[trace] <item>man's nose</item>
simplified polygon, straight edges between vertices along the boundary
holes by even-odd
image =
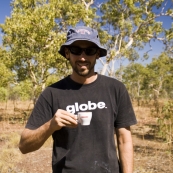
[[[84,49],[79,57],[79,59],[84,61],[85,60],[87,59],[87,55],[85,54]]]

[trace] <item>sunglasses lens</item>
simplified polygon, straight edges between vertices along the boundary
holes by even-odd
[[[96,54],[97,50],[97,48],[93,47],[89,47],[91,48],[86,48],[85,53],[85,54],[91,56],[89,55],[93,55]]]
[[[73,46],[69,47],[70,52],[75,55],[81,55],[81,54],[83,50],[79,47],[78,47]]]
[[[83,51],[84,51],[86,55],[91,56],[95,54],[96,54],[97,50],[99,49],[95,47],[83,48],[82,48],[75,46],[70,46],[68,47],[71,53],[75,55],[81,55]]]

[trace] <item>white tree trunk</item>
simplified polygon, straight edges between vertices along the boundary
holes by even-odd
[[[105,75],[108,67],[108,62],[106,62],[103,66],[101,73],[103,75]]]

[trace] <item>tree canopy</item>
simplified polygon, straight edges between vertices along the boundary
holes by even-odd
[[[173,10],[172,5],[168,5],[169,1],[159,0],[146,1],[140,0],[126,0],[122,1],[116,0],[108,0],[107,2],[102,4],[101,9],[102,14],[100,20],[102,28],[109,33],[109,38],[106,42],[106,45],[109,52],[105,62],[102,61],[104,66],[101,73],[104,74],[108,71],[108,74],[112,76],[114,73],[114,64],[116,60],[124,57],[132,61],[136,61],[139,57],[138,50],[143,49],[146,44],[150,44],[150,49],[152,49],[151,41],[156,39],[163,42],[165,46],[165,48],[170,50],[170,42],[173,38],[172,30],[173,26],[169,29],[164,29],[163,23],[159,21],[159,17],[168,16],[173,17]],[[147,51],[144,55],[144,58],[148,58]]]
[[[143,97],[147,97],[152,96],[152,97],[173,98],[173,70],[172,72],[173,64],[173,59],[163,52],[159,57],[157,57],[153,58],[151,63],[150,63],[145,66],[141,64],[135,63],[133,63],[123,70],[123,81],[127,87],[133,98]]]
[[[140,0],[108,0],[100,3],[95,0],[43,0],[13,0],[11,3],[12,9],[11,16],[6,18],[4,24],[0,24],[3,34],[3,47],[0,51],[0,57],[2,57],[0,63],[1,69],[0,73],[3,74],[5,80],[3,80],[1,86],[5,86],[13,76],[13,83],[18,83],[22,81],[30,80],[33,87],[33,94],[36,98],[40,91],[44,89],[46,84],[51,84],[50,79],[57,80],[68,74],[71,69],[66,59],[59,55],[58,51],[62,43],[64,43],[66,33],[69,27],[82,24],[93,27],[99,31],[99,34],[102,44],[104,44],[108,51],[108,55],[100,60],[103,65],[101,73],[113,76],[115,75],[115,71],[114,67],[116,60],[123,58],[128,59],[133,62],[139,58],[138,50],[142,50],[147,43],[152,49],[151,41],[156,39],[161,41],[164,43],[166,51],[171,55],[172,53],[172,41],[173,37],[172,32],[172,28],[164,29],[162,22],[159,22],[159,17],[164,16],[173,16],[172,6],[167,6],[169,5],[168,1],[158,0],[150,0],[146,1]],[[139,70],[141,70],[139,64],[132,67]],[[141,82],[140,76],[137,83]],[[147,57],[145,53],[145,58]]]
[[[58,1],[53,0],[49,1],[43,0],[16,0],[11,3],[12,7],[12,13],[11,17],[6,18],[5,23],[1,25],[2,30],[4,34],[3,41],[3,45],[8,48],[8,58],[6,58],[6,63],[11,70],[17,72],[17,81],[22,81],[30,78],[33,84],[34,92],[41,89],[43,90],[45,86],[46,81],[49,75],[56,73],[60,76],[65,75],[68,71],[69,67],[68,67],[66,59],[60,56],[58,52],[60,46],[65,40],[65,33],[67,29],[70,25],[74,25],[78,22],[85,17],[85,11],[83,14],[84,7],[81,3],[72,1],[64,1],[66,0]],[[88,9],[88,16],[90,16],[89,11]],[[79,18],[78,14],[80,14],[80,18]],[[33,94],[37,96],[37,93]],[[84,21],[88,21],[84,19]]]

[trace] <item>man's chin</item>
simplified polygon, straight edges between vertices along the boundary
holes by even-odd
[[[89,75],[89,73],[78,73],[78,75],[85,77]]]
[[[76,73],[80,76],[83,76],[84,77],[88,76],[90,72],[88,70],[86,71],[79,71]]]
[[[89,76],[91,74],[92,70],[93,69],[82,69],[84,70],[80,69],[80,70],[76,68],[72,69],[80,76],[85,77]]]

